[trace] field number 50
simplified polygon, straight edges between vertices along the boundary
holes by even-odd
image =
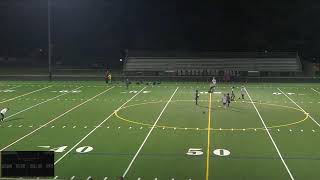
[[[186,154],[190,156],[200,156],[204,154],[203,150],[201,149],[203,148],[189,148],[188,152]],[[225,149],[216,149],[213,151],[213,155],[214,154],[218,156],[228,156],[230,155],[230,151],[229,151]]]
[[[192,156],[196,156],[203,155],[204,154],[201,148],[190,148],[186,154]]]

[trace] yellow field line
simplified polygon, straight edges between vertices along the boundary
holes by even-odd
[[[206,180],[209,180],[209,166],[210,162],[209,164],[210,156],[210,140],[211,124],[211,92],[209,95],[208,115],[208,136],[207,141],[208,139],[207,146],[207,150],[206,165]]]
[[[308,117],[308,113],[306,113],[298,108],[280,105],[275,104],[263,103],[253,102],[255,103],[272,106],[281,107],[285,108],[292,109],[303,112],[305,115],[304,119],[295,122],[284,124],[276,125],[267,127],[268,129],[284,127],[292,126],[303,122],[307,120],[309,116]],[[154,104],[163,102],[165,101],[157,101],[153,102],[147,102],[130,105],[123,107],[115,112],[115,116],[121,120],[125,121],[129,123],[146,126],[152,127],[152,125],[147,123],[138,122],[138,121],[129,120],[120,116],[118,113],[121,110],[131,107],[148,104]],[[247,128],[211,128],[212,131],[235,131],[254,130],[265,130],[265,128],[257,127],[251,127]],[[178,127],[162,125],[158,125],[154,127],[157,128],[165,128],[169,129],[188,130],[197,130],[202,131],[207,130],[207,128],[203,128],[185,127]],[[189,101],[194,101],[192,100],[173,100],[170,102]],[[204,101],[209,101],[207,100],[201,100]],[[247,102],[245,103],[249,103],[251,102]]]

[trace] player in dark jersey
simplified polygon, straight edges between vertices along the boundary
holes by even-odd
[[[199,94],[198,90],[196,90],[195,98],[195,102],[197,106],[198,104]]]
[[[126,87],[127,90],[129,88],[129,84],[130,84],[128,77],[125,81]]]
[[[107,69],[105,72],[105,81],[107,85],[109,82],[109,78],[108,78],[110,73],[109,72]]]
[[[228,108],[231,102],[231,98],[229,93],[227,93],[227,106]]]
[[[231,101],[234,101],[235,100],[234,87],[232,87],[231,94]]]

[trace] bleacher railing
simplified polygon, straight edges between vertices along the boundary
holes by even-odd
[[[146,82],[144,81],[153,82],[157,81],[176,82],[210,82],[213,76],[176,76],[172,75],[154,76],[131,76],[117,75],[113,75],[111,79],[115,82],[117,81],[119,82],[124,81],[127,77],[131,81],[139,81]],[[242,83],[249,82],[273,83],[280,82],[289,82],[296,83],[294,82],[308,83],[312,82],[316,83],[320,83],[320,76],[316,77],[278,77],[246,77],[242,76],[236,77],[231,78],[231,80],[225,81],[223,76],[215,76],[218,82],[238,82]],[[100,74],[53,74],[52,80],[57,81],[79,81],[77,80],[84,81],[104,81],[104,74],[102,73]],[[0,75],[0,81],[6,81],[10,80],[25,81],[32,80],[47,81],[49,78],[49,76],[44,74],[9,74],[7,75]]]

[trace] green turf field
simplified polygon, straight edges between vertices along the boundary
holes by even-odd
[[[128,91],[122,83],[106,85],[102,82],[34,82],[2,81],[0,85],[0,107],[10,107],[5,120],[0,125],[0,150],[54,150],[56,154],[56,179],[86,179],[90,176],[94,179],[116,179],[122,175],[131,180],[245,180],[280,180],[293,179],[316,180],[320,178],[320,84],[245,84],[247,92],[244,100],[238,98],[241,84],[235,84],[236,101],[231,103],[231,107],[223,108],[220,101],[223,93],[230,92],[232,84],[218,84],[214,94],[208,94],[208,83],[163,83],[157,86],[145,85],[131,85]],[[194,98],[196,88],[201,92],[199,106],[195,105]]]

